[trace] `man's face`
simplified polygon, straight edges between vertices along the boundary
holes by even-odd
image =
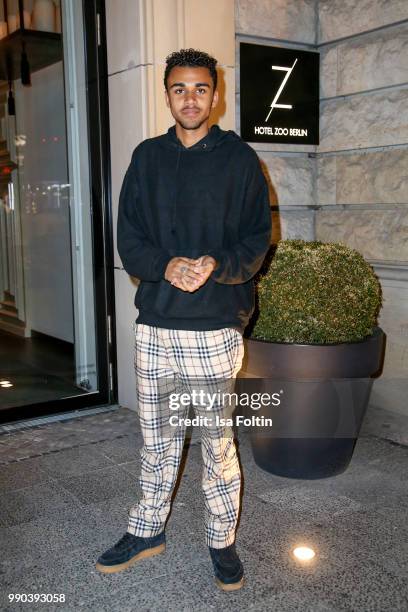
[[[215,107],[218,101],[218,92],[214,91],[212,78],[208,69],[204,67],[174,67],[169,74],[167,82],[166,102],[174,118],[184,129],[191,130],[197,129],[207,121],[208,121],[211,109]]]

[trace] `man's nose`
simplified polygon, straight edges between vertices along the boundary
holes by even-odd
[[[196,99],[196,92],[194,91],[186,91],[185,98],[185,102],[187,103],[191,103],[191,104],[195,103]]]

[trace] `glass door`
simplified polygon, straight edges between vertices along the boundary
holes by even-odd
[[[111,244],[107,195],[109,169],[108,165],[106,52],[100,29],[104,3],[91,0],[83,3],[70,1],[8,2],[0,2],[0,84],[1,117],[0,192],[0,418],[2,422],[109,403],[114,401],[112,339],[108,323],[112,320],[113,298],[110,292],[109,263]]]

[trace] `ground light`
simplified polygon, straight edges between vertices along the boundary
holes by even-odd
[[[0,382],[0,386],[5,388],[10,387],[14,386],[13,385],[10,381],[6,380],[1,380]]]
[[[311,559],[315,557],[315,553],[313,549],[309,547],[305,546],[300,546],[293,549],[293,554],[298,561],[305,562],[310,561]]]

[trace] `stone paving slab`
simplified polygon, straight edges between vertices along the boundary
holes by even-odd
[[[46,473],[51,477],[58,479],[62,478],[66,479],[70,477],[101,470],[105,468],[112,468],[115,464],[110,458],[97,451],[96,445],[86,445],[68,449],[63,449],[59,452],[45,455],[37,459],[38,464],[42,471]]]
[[[295,511],[306,513],[318,519],[325,520],[336,517],[342,514],[348,514],[361,508],[361,504],[354,501],[348,497],[343,495],[336,495],[331,492],[324,491],[314,488],[310,488],[303,487],[303,490],[298,487],[295,491],[291,486],[288,491],[287,489],[271,490],[259,495],[259,497],[274,507],[284,509],[289,506]]]
[[[239,450],[244,479],[241,517],[237,537],[237,546],[245,566],[247,583],[238,593],[225,594],[215,586],[204,535],[204,500],[201,488],[202,464],[201,449],[196,432],[184,455],[183,470],[167,527],[167,550],[165,555],[153,558],[117,575],[105,576],[95,570],[95,559],[122,536],[127,526],[127,510],[139,497],[140,458],[138,448],[141,442],[134,413],[125,409],[47,426],[20,432],[0,437],[5,463],[0,472],[0,539],[4,552],[0,562],[2,610],[44,610],[44,604],[9,605],[5,599],[8,592],[62,592],[66,594],[66,604],[47,604],[47,610],[72,611],[80,609],[112,612],[128,610],[193,610],[259,610],[330,612],[339,610],[389,612],[408,610],[408,553],[407,448],[372,435],[359,438],[350,466],[343,475],[316,481],[289,479],[269,474],[256,466],[251,453],[249,435],[239,431]],[[312,545],[317,556],[309,565],[300,565],[292,556],[293,547],[302,543]],[[24,452],[32,458],[18,461]]]
[[[7,555],[2,557],[0,564],[0,570],[3,578],[9,574],[13,577],[27,571],[32,566],[42,567],[44,572],[60,554],[64,554],[69,551],[84,547],[95,545],[95,534],[98,530],[101,523],[93,513],[84,514],[82,509],[70,507],[51,517],[40,517],[30,522],[12,527],[0,529],[0,535],[3,547],[7,551]],[[116,537],[117,529],[106,535],[107,539]]]
[[[330,584],[316,584],[309,587],[309,593],[314,594],[316,598],[338,611],[379,612],[391,611],[402,612],[406,611],[408,607],[408,599],[406,593],[406,581],[405,581],[389,572],[384,571],[383,567],[366,564],[351,568],[346,572],[340,572],[330,578]]]
[[[46,481],[49,479],[48,473],[41,469],[39,459],[36,458],[25,461],[11,463],[4,467],[0,468],[0,491],[3,493],[10,490],[17,490],[28,486],[32,486],[38,483]]]
[[[54,481],[48,480],[34,486],[12,491],[8,491],[1,495],[0,502],[0,526],[3,527],[18,525],[27,523],[41,516],[51,516],[63,510],[72,503],[72,496],[61,487],[56,485]]]
[[[96,471],[98,472],[84,473],[69,477],[61,477],[58,481],[63,488],[68,491],[81,503],[85,505],[95,502],[113,498],[119,495],[132,495],[134,479],[117,465],[112,466]]]
[[[116,464],[120,464],[137,460],[140,461],[140,450],[143,444],[143,439],[141,434],[131,435],[104,441],[96,443],[93,448],[95,452],[99,453],[108,458]]]
[[[109,412],[94,415],[78,416],[70,420],[41,425],[25,430],[0,434],[0,463],[7,463],[28,457],[41,456],[54,451],[59,451],[65,448],[72,448],[102,441],[115,439],[133,434],[140,434],[140,427],[136,412],[126,409],[116,409]]]

